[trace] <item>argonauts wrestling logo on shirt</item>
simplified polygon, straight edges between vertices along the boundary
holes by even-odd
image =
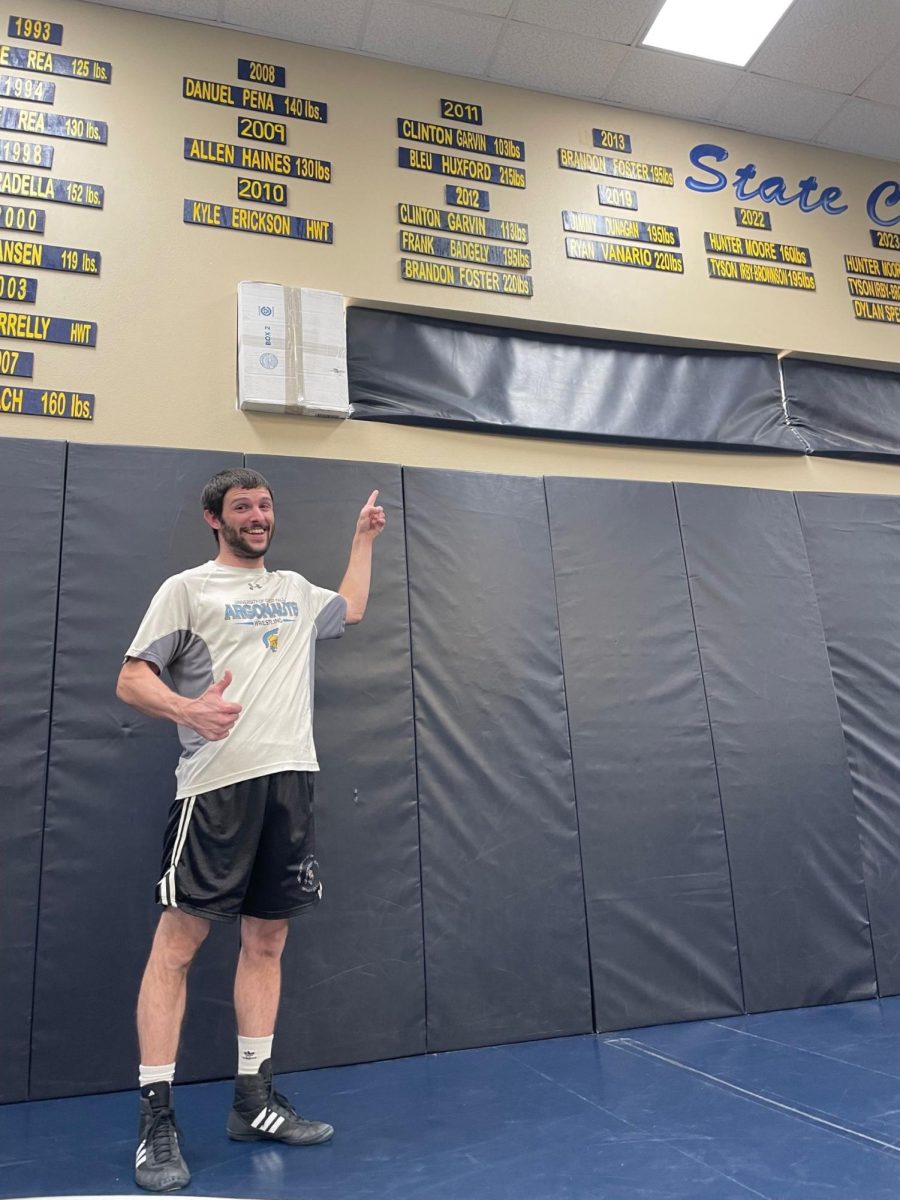
[[[240,602],[225,605],[224,620],[251,625],[270,624],[275,620],[291,623],[299,617],[299,605],[293,601],[272,600],[274,601]]]

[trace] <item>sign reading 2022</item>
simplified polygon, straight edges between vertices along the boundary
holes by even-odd
[[[689,155],[691,163],[704,177],[686,176],[685,183],[688,189],[700,193],[711,193],[725,190],[731,184],[739,201],[755,200],[785,206],[796,203],[803,213],[819,210],[829,215],[840,215],[848,210],[849,205],[840,202],[843,194],[840,187],[830,186],[821,188],[814,174],[798,181],[794,191],[783,177],[775,175],[766,177],[757,183],[757,168],[754,162],[735,168],[732,179],[712,163],[724,163],[729,157],[728,149],[713,143],[703,143],[694,146]],[[900,213],[891,217],[888,212],[900,204],[900,181],[886,180],[875,186],[867,197],[866,210],[869,220],[885,228],[900,223]]]

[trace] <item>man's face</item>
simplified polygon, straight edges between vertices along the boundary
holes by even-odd
[[[273,501],[268,490],[261,487],[252,489],[230,488],[224,496],[222,515],[216,526],[220,537],[236,557],[246,559],[260,559],[264,557],[274,534],[275,520]]]

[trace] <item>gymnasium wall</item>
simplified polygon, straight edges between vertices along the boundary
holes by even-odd
[[[290,943],[276,1057],[280,1070],[892,994],[897,992],[896,847],[900,838],[892,789],[900,686],[889,666],[899,568],[900,502],[891,497],[801,494],[772,490],[494,474],[246,455],[273,480],[281,525],[269,565],[298,568],[326,586],[339,582],[356,512],[372,487],[380,488],[389,526],[377,544],[372,604],[364,622],[317,656],[318,818],[325,901],[298,923]],[[3,575],[4,614],[21,614],[0,648],[11,741],[0,855],[4,1101],[130,1088],[135,1069],[133,1002],[156,916],[152,899],[177,750],[172,729],[132,712],[113,696],[121,655],[157,583],[212,552],[196,499],[211,469],[240,454],[78,445],[8,440],[0,486],[5,512],[15,509],[18,545]],[[230,987],[236,930],[217,925],[195,968],[179,1074],[184,1081],[228,1076],[234,1063]]]

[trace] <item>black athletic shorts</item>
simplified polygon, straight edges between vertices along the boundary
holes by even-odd
[[[314,772],[288,771],[250,779],[173,802],[167,826],[157,900],[163,905],[212,920],[233,921],[241,914],[269,920],[289,917],[317,903],[323,893],[315,853],[313,798]]]

